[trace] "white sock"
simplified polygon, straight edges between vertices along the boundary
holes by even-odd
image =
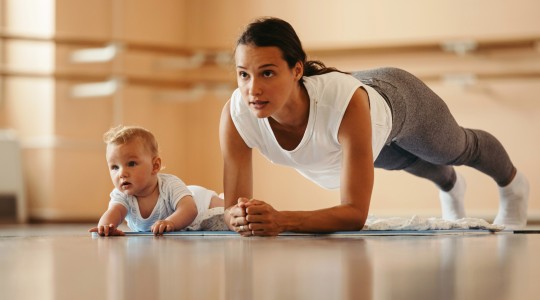
[[[529,184],[527,178],[520,172],[518,170],[515,176],[511,183],[504,187],[499,187],[499,210],[493,224],[504,225],[508,229],[516,229],[525,227],[527,222],[527,211],[529,191]]]
[[[453,188],[447,192],[440,190],[439,195],[442,212],[442,219],[447,220],[454,221],[465,217],[465,211],[463,202],[466,189],[466,183],[464,178],[460,174],[456,172],[456,181]]]

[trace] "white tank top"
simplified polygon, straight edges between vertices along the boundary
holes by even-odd
[[[275,137],[267,118],[256,118],[242,99],[241,93],[238,89],[234,91],[230,100],[230,113],[237,130],[249,148],[258,148],[261,153],[273,163],[289,166],[294,168],[305,177],[326,189],[335,189],[340,187],[342,148],[338,140],[338,133],[343,116],[353,94],[359,87],[363,87],[369,95],[372,131],[372,140],[373,162],[377,158],[387,139],[392,127],[392,120],[391,111],[385,100],[375,90],[349,75],[337,72],[333,72],[322,75],[312,76],[303,78],[310,100],[309,117],[307,127],[302,140],[295,149],[289,151],[282,148]]]

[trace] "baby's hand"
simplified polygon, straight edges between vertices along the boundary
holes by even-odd
[[[152,225],[151,230],[152,231],[154,235],[163,235],[164,232],[168,232],[176,230],[175,229],[175,225],[172,221],[168,220],[159,220]]]
[[[108,224],[110,225],[99,225],[90,229],[89,228],[89,232],[96,232],[101,236],[123,236],[125,235],[123,231],[119,229],[113,224]]]

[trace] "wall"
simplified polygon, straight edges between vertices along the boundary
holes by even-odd
[[[401,1],[386,0],[374,1],[340,0],[333,1],[319,0],[299,0],[295,1],[279,0],[274,1],[256,0],[236,0],[233,5],[227,1],[214,0],[214,1],[187,1],[188,23],[193,26],[187,36],[189,44],[195,47],[233,47],[235,37],[250,20],[262,16],[276,16],[292,22],[306,48],[344,48],[358,46],[378,46],[419,44],[450,39],[472,38],[480,40],[517,39],[530,36],[537,37],[539,31],[537,13],[539,3],[534,0],[520,0],[511,5],[505,0],[482,0],[470,1],[466,0],[444,1],[417,0]]]
[[[191,71],[172,68],[185,56],[198,51],[231,53],[237,36],[248,22],[257,17],[271,15],[286,19],[296,28],[310,56],[347,71],[390,65],[404,68],[421,77],[445,99],[461,125],[484,129],[496,135],[507,148],[514,162],[533,184],[540,181],[540,163],[535,152],[539,146],[533,130],[539,127],[540,103],[532,96],[539,93],[540,63],[538,44],[540,37],[540,1],[520,0],[511,4],[504,0],[405,1],[303,0],[293,1],[235,0],[233,5],[230,1],[212,0],[161,1],[160,7],[143,0],[41,1],[39,9],[25,10],[30,0],[0,0],[0,12],[7,9],[25,12],[25,17],[41,22],[39,26],[28,27],[14,19],[3,18],[1,34],[2,82],[11,88],[2,92],[4,102],[0,100],[0,126],[16,127],[24,135],[31,218],[50,220],[96,220],[105,207],[111,186],[104,164],[101,134],[110,126],[119,122],[143,125],[154,131],[161,143],[166,172],[177,174],[189,184],[200,184],[220,192],[222,188],[222,164],[218,136],[219,116],[231,90],[219,93],[212,90],[196,101],[180,96],[183,88],[199,83],[235,84],[233,65],[227,68],[203,66]],[[271,164],[255,151],[255,196],[270,202],[280,209],[313,209],[338,204],[339,192],[321,189],[292,170]],[[438,215],[437,191],[431,183],[403,173],[377,170],[371,213],[379,215]],[[458,167],[468,181],[467,209],[474,216],[493,217],[497,208],[497,190],[489,178],[469,168]],[[69,55],[73,50],[107,45],[111,40],[127,46],[112,62],[76,66],[67,63]],[[66,98],[72,85],[84,82],[109,80],[110,76],[127,79],[113,96],[86,100]],[[48,59],[35,64],[32,52],[17,60],[22,64],[6,66],[8,47],[10,57],[24,53],[33,42]],[[463,54],[442,51],[441,44],[474,41],[479,49]],[[532,185],[530,211],[533,218],[540,219],[540,190]],[[472,74],[473,83],[442,80],[453,74],[462,79]],[[32,110],[31,122],[23,115]],[[52,20],[47,11],[53,11],[57,18]]]

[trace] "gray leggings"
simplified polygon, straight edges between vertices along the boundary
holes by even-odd
[[[403,170],[420,177],[428,179],[438,185],[440,189],[447,191],[452,188],[456,180],[454,165],[466,165],[474,168],[492,177],[499,186],[504,186],[511,182],[515,169],[505,149],[495,137],[487,132],[480,130],[464,128],[458,125],[444,101],[420,80],[408,72],[394,68],[380,68],[351,74],[365,84],[372,87],[384,97],[392,111],[393,125],[388,141],[375,161],[375,167],[390,170]]]

